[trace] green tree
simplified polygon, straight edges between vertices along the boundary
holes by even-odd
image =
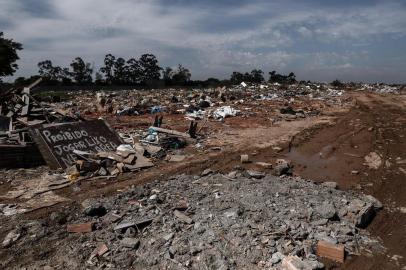
[[[61,81],[62,81],[63,84],[71,84],[72,82],[72,72],[68,69],[70,68],[64,67],[66,68],[62,68],[62,69],[59,76]]]
[[[141,75],[142,81],[144,83],[149,80],[158,80],[160,77],[160,72],[162,68],[160,67],[159,67],[157,58],[152,54],[144,54],[140,57],[139,61],[142,72],[142,77]]]
[[[46,60],[39,62],[37,65],[39,69],[38,71],[39,75],[51,81],[57,81],[61,79],[62,79],[63,74],[62,73],[62,68],[61,68],[58,66],[53,66],[52,61],[50,60]]]
[[[93,70],[90,63],[85,63],[82,58],[78,57],[74,59],[70,65],[72,69],[72,78],[79,84],[84,84],[91,83],[92,81],[92,76]]]
[[[18,54],[17,53],[18,50],[22,50],[22,45],[19,43],[12,40],[14,39],[8,39],[4,38],[3,32],[0,32],[0,83],[1,81],[1,77],[5,76],[9,76],[13,75],[16,70],[18,69],[18,64],[17,66],[16,62],[19,58]]]
[[[190,81],[191,75],[190,71],[186,68],[179,64],[177,70],[173,73],[172,80],[175,85],[184,85],[188,82]]]
[[[260,83],[264,81],[264,79],[263,74],[264,74],[262,70],[258,69],[254,69],[253,71],[252,69],[250,76],[251,74],[251,82],[258,83]]]
[[[14,86],[21,87],[26,85],[27,83],[27,79],[24,77],[19,77],[15,79],[14,82]]]
[[[127,69],[126,62],[124,58],[118,57],[114,63],[113,69],[114,75],[114,82],[118,84],[125,84],[127,81],[128,74]]]
[[[237,84],[241,83],[244,79],[244,75],[242,73],[234,71],[231,75],[230,80],[231,83],[233,84]]]
[[[296,77],[294,73],[292,72],[289,73],[289,75],[285,75],[276,73],[276,71],[271,71],[273,72],[269,72],[269,82],[274,82],[285,84],[291,84],[296,82]]]
[[[141,82],[142,78],[142,69],[140,64],[139,61],[133,58],[130,58],[127,62],[127,75],[128,81],[132,84],[138,84]]]
[[[115,56],[114,56],[111,54],[107,54],[105,57],[104,62],[104,66],[100,68],[100,72],[103,73],[107,83],[110,84],[113,82],[114,78],[113,68],[116,60]]]
[[[95,74],[95,83],[98,85],[103,84],[103,77],[101,73],[97,72]]]
[[[331,86],[336,87],[342,87],[345,85],[339,80],[337,79],[330,83],[331,84]]]
[[[247,72],[243,74],[243,81],[248,82],[252,82],[252,77],[250,73]]]
[[[292,72],[290,72],[287,78],[288,82],[291,83],[295,83],[296,81],[296,75]]]
[[[166,67],[163,71],[163,79],[164,79],[166,83],[170,83],[172,79],[173,73],[173,69],[170,67]]]

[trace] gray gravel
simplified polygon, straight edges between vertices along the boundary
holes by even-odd
[[[90,233],[72,235],[65,232],[65,226],[61,225],[58,231],[50,234],[66,242],[61,244],[52,260],[41,262],[57,268],[96,269],[187,269],[263,269],[278,268],[286,255],[297,255],[313,269],[322,269],[323,265],[315,254],[315,245],[319,239],[344,246],[347,256],[359,254],[364,249],[377,252],[383,249],[378,241],[370,237],[366,231],[360,228],[367,225],[359,222],[370,222],[373,214],[383,206],[373,197],[355,193],[337,190],[333,184],[323,185],[293,177],[279,177],[267,175],[259,179],[254,173],[252,177],[245,177],[246,173],[235,172],[233,178],[213,173],[203,176],[179,175],[166,181],[154,182],[143,185],[114,196],[97,200],[89,200],[81,206],[81,210],[67,218],[67,223],[95,222],[95,230]],[[93,255],[101,243],[108,247],[108,251],[99,256]],[[23,237],[16,242],[20,245],[36,239]],[[57,221],[62,213],[57,212],[50,216]],[[100,217],[105,208],[107,213]],[[368,217],[359,215],[367,213]]]

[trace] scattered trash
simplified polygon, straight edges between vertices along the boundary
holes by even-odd
[[[382,164],[382,160],[380,156],[375,152],[371,152],[364,158],[365,160],[366,165],[370,168],[375,170],[379,168]]]
[[[16,230],[11,230],[6,236],[2,243],[2,246],[6,248],[7,247],[9,247],[20,238],[21,234]]]
[[[151,108],[151,114],[160,113],[161,113],[165,110],[160,106],[155,106]]]
[[[234,125],[250,131],[240,120],[244,118],[258,120],[258,125],[266,127],[327,113],[330,106],[344,107],[353,102],[344,95],[347,89],[338,89],[326,84],[304,82],[288,85],[269,83],[256,84],[244,82],[235,86],[204,89],[174,89],[147,91],[74,92],[70,101],[46,102],[37,100],[31,93],[35,85],[22,89],[16,89],[0,94],[0,149],[5,156],[16,146],[24,148],[25,152],[16,157],[39,156],[39,161],[48,165],[41,177],[12,177],[10,188],[0,196],[5,202],[0,205],[0,215],[5,219],[16,219],[16,215],[70,201],[72,193],[79,193],[90,187],[95,192],[121,174],[155,166],[169,166],[153,181],[132,186],[118,182],[116,194],[81,201],[69,212],[69,207],[54,207],[55,211],[39,225],[26,224],[8,233],[3,241],[3,246],[12,250],[16,246],[40,244],[45,234],[64,242],[67,232],[87,235],[69,235],[69,249],[61,244],[61,250],[73,268],[86,265],[98,268],[175,268],[248,269],[253,268],[320,269],[324,267],[318,257],[323,257],[342,263],[346,254],[359,254],[360,250],[382,250],[381,242],[362,229],[368,226],[383,205],[375,197],[337,189],[337,182],[316,183],[293,176],[293,164],[288,160],[278,159],[275,164],[255,161],[268,157],[247,145],[237,151],[249,153],[240,156],[240,164],[223,174],[221,167],[208,162],[199,167],[197,175],[177,175],[166,178],[165,174],[199,161],[202,155],[229,155],[229,144],[218,139],[229,134],[238,135],[231,130]],[[402,158],[384,161],[378,153],[372,152],[365,157],[365,164],[372,169],[393,168],[397,164],[404,164]],[[359,85],[354,89],[383,93],[398,93],[399,87],[382,85]],[[283,148],[270,145],[273,158],[276,151],[282,155]],[[226,118],[239,116],[228,123],[218,123]],[[28,233],[30,226],[43,229]],[[396,172],[406,174],[406,170],[399,167]],[[85,179],[93,179],[90,183],[82,184]],[[402,206],[394,211],[406,212]],[[379,126],[368,131],[380,131]],[[352,176],[361,173],[353,170]],[[217,127],[225,128],[218,133]],[[352,157],[363,158],[352,153]]]
[[[250,162],[249,157],[247,154],[244,154],[240,156],[241,163],[249,163]]]
[[[226,117],[231,116],[235,116],[241,111],[237,110],[236,110],[229,106],[225,106],[219,108],[214,111],[213,116],[216,120],[220,120],[221,121],[225,119]]]

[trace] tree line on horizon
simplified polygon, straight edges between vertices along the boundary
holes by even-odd
[[[30,83],[41,77],[45,79],[45,84],[50,85],[111,85],[146,86],[150,82],[159,81],[163,82],[165,86],[214,86],[238,84],[242,82],[255,83],[260,83],[265,82],[264,73],[261,69],[254,69],[250,72],[243,73],[236,71],[233,72],[228,80],[220,80],[216,78],[209,78],[205,81],[191,80],[191,74],[190,70],[180,64],[175,68],[167,67],[163,68],[159,66],[158,58],[152,54],[143,54],[137,59],[132,57],[127,60],[121,57],[117,57],[111,54],[107,54],[104,59],[103,66],[96,71],[90,63],[86,62],[80,57],[74,58],[68,67],[62,67],[54,65],[51,60],[45,60],[38,63],[38,74],[28,78],[22,77],[15,78],[14,86],[22,86]],[[17,52],[23,49],[22,44],[9,39],[4,38],[3,33],[0,31],[0,83],[2,82],[1,77],[14,75],[18,68],[16,62],[19,58]],[[276,73],[276,70],[269,73],[269,82],[274,82],[287,84],[296,83],[296,75],[292,72],[286,75]]]

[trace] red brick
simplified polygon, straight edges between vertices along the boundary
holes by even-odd
[[[90,223],[76,224],[71,224],[67,225],[67,231],[73,233],[80,233],[91,232],[93,229],[93,223],[89,222]]]
[[[344,246],[342,245],[337,245],[329,243],[325,241],[319,241],[317,245],[317,255],[321,257],[327,258],[338,262],[343,263],[345,258]]]

